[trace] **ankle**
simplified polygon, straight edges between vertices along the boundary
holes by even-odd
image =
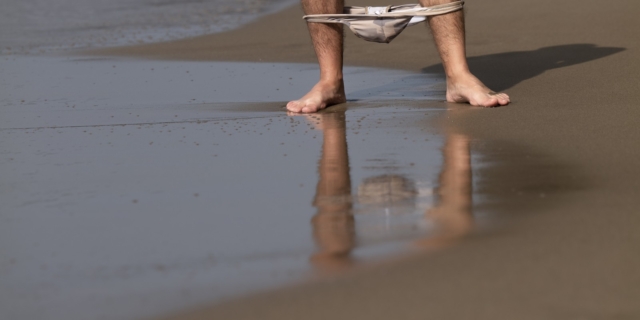
[[[318,80],[318,84],[325,86],[336,87],[336,88],[344,86],[343,85],[343,80],[342,76],[335,76],[331,77],[321,77],[319,81]]]
[[[448,84],[464,83],[467,82],[473,81],[477,79],[473,74],[468,71],[464,72],[459,72],[451,74],[447,74],[446,76],[446,80]]]
[[[342,67],[334,67],[330,68],[321,68],[320,73],[320,81],[318,82],[331,83],[339,83],[343,81],[343,78]],[[327,70],[324,69],[329,69]]]
[[[469,78],[470,76],[473,77],[466,63],[459,63],[454,65],[456,66],[454,67],[450,67],[452,66],[445,67],[445,72],[447,79],[449,79],[456,80]]]

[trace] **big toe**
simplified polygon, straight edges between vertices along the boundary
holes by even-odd
[[[500,93],[496,95],[496,99],[497,98],[500,105],[506,105],[510,103],[510,98],[507,94],[503,93]]]
[[[300,101],[289,101],[286,106],[287,110],[292,111],[290,112],[300,113],[305,106],[305,104]]]

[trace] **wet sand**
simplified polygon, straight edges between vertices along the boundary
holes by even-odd
[[[439,121],[445,133],[469,137],[472,150],[482,155],[484,165],[474,172],[481,182],[474,191],[484,200],[472,210],[506,216],[504,226],[494,233],[473,236],[448,249],[307,284],[280,289],[175,315],[180,319],[427,319],[634,319],[640,317],[640,275],[638,193],[640,189],[638,107],[640,78],[639,39],[635,34],[640,24],[636,18],[640,3],[622,0],[608,7],[597,1],[495,1],[467,3],[468,48],[472,70],[492,88],[509,92],[513,98],[512,106],[488,110],[452,104]],[[299,9],[291,8],[232,32],[167,43],[103,50],[95,53],[160,59],[292,62],[310,62],[314,60]],[[439,72],[438,59],[427,32],[418,26],[406,31],[390,45],[369,44],[347,35],[346,64]]]
[[[350,102],[314,116],[288,115],[283,108],[286,98],[313,85],[318,73],[316,64],[228,62],[167,61],[114,58],[15,56],[0,59],[2,97],[0,131],[3,150],[0,165],[4,173],[1,198],[0,317],[15,319],[137,319],[154,317],[208,303],[224,301],[243,295],[330,276],[378,263],[388,263],[388,258],[448,245],[472,231],[488,230],[495,217],[471,212],[472,186],[471,167],[480,163],[470,153],[468,137],[460,134],[444,135],[425,125],[447,110],[440,100],[444,83],[440,76],[389,69],[347,67]],[[242,88],[249,86],[257,89],[244,93]]]
[[[493,164],[476,172],[484,181],[477,190],[490,200],[483,208],[512,218],[501,232],[474,238],[444,251],[328,281],[290,288],[178,315],[180,319],[477,319],[640,319],[639,207],[640,173],[639,167],[640,69],[637,13],[640,3],[632,1],[617,1],[605,4],[598,1],[493,1],[467,2],[468,53],[472,70],[492,88],[509,92],[514,102],[508,107],[489,110],[453,105],[440,122],[446,129],[470,135],[473,150],[482,151]],[[232,32],[170,43],[111,50],[113,54],[172,59],[266,61],[314,61],[298,8],[292,8]],[[347,34],[346,64],[390,67],[431,72],[439,70],[437,55],[424,28],[413,27],[387,46],[364,43]]]

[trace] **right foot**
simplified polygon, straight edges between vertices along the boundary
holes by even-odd
[[[447,90],[446,97],[448,102],[468,103],[474,106],[493,107],[503,106],[510,103],[510,97],[505,93],[498,93],[494,92],[485,86],[481,81],[471,74],[467,74],[465,75],[447,79]]]
[[[290,101],[286,106],[287,110],[297,113],[313,113],[330,106],[346,102],[346,98],[344,90],[344,85],[342,80],[335,82],[326,82],[320,81],[304,96],[300,100]]]

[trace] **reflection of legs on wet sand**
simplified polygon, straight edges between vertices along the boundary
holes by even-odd
[[[460,238],[470,232],[473,224],[471,212],[471,172],[469,142],[467,137],[457,134],[452,134],[447,137],[443,151],[444,163],[436,192],[438,199],[436,206],[426,212],[427,218],[433,221],[437,226],[438,232],[435,236],[420,240],[417,244],[429,247],[436,247],[448,244]]]
[[[325,113],[308,116],[310,121],[314,123],[316,128],[323,132],[322,152],[318,169],[319,176],[314,203],[317,211],[312,219],[313,235],[319,250],[311,257],[312,263],[324,271],[336,271],[353,264],[350,254],[355,246],[355,222],[353,214],[349,160],[346,136],[345,111]],[[438,198],[435,206],[425,213],[426,219],[432,221],[438,228],[436,233],[416,242],[420,247],[435,248],[444,246],[454,242],[470,232],[473,224],[471,212],[471,172],[469,142],[467,136],[452,134],[447,136],[443,150],[444,161],[436,193]],[[394,202],[393,196],[404,198],[415,196],[415,192],[405,188],[385,188],[381,192],[377,183],[369,183],[365,187],[378,192],[359,192],[360,198],[374,197],[375,203]],[[393,176],[383,176],[385,185],[393,185]]]
[[[324,269],[337,269],[350,264],[349,255],[355,244],[354,218],[352,214],[351,186],[347,145],[345,115],[344,111],[342,112],[319,114],[312,116],[320,121],[316,127],[323,131],[323,139],[322,154],[319,163],[319,176],[314,203],[318,210],[312,221],[314,238],[319,248],[318,252],[312,256],[312,261],[315,265]]]

